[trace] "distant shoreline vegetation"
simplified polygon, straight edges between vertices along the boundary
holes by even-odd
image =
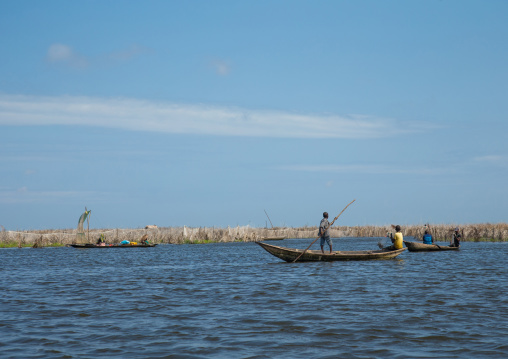
[[[23,247],[55,247],[78,243],[95,243],[102,233],[107,244],[117,244],[124,240],[137,242],[143,235],[147,234],[150,243],[165,244],[198,244],[224,242],[247,242],[267,240],[271,238],[317,238],[318,227],[301,227],[295,228],[289,227],[257,228],[242,226],[221,228],[215,227],[167,227],[147,226],[147,228],[133,229],[92,229],[88,232],[78,233],[76,229],[60,230],[0,231],[0,248]],[[508,241],[508,224],[504,223],[492,224],[487,224],[447,225],[431,225],[427,227],[423,225],[402,225],[402,232],[405,238],[421,239],[426,228],[430,228],[431,233],[437,242],[449,242],[452,237],[454,228],[459,227],[464,241],[486,241],[503,242]],[[383,226],[333,226],[330,230],[331,238],[350,237],[385,237],[387,233],[394,232],[390,225]]]

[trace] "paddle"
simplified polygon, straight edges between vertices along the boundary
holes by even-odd
[[[350,205],[355,201],[355,199],[349,203],[334,219],[324,231],[325,232],[330,228],[339,217],[347,208]],[[293,263],[296,262],[309,248],[321,237],[317,237],[299,256],[293,261]]]

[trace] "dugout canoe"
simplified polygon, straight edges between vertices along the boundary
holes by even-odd
[[[451,247],[447,245],[442,245],[430,244],[432,245],[416,242],[403,241],[409,251],[412,252],[436,251],[453,250],[457,250],[460,248],[458,247]]]
[[[262,238],[263,241],[270,240],[283,240],[287,237],[283,236],[279,236],[281,237],[266,237]]]
[[[70,244],[69,246],[73,247],[74,248],[84,248],[88,249],[95,248],[103,249],[114,248],[141,248],[154,247],[158,244],[152,244],[144,245],[140,244],[134,245],[109,245],[101,246],[93,244]]]
[[[326,252],[324,254],[319,250],[307,250],[298,260],[298,262],[323,261],[341,261],[364,260],[370,260],[389,259],[394,258],[407,249],[403,248],[398,250],[374,250],[352,251],[335,251],[331,254]],[[301,249],[295,249],[282,247],[260,242],[255,242],[269,253],[287,262],[292,262],[305,250]]]

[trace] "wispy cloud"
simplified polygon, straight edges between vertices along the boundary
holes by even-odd
[[[229,74],[231,70],[231,66],[227,61],[221,60],[213,60],[211,64],[215,71],[218,75],[225,76]]]
[[[420,167],[409,168],[406,166],[402,168],[388,165],[372,164],[350,165],[332,164],[330,165],[287,165],[278,167],[279,170],[306,172],[321,172],[336,173],[359,174],[381,175],[386,174],[390,175],[399,174],[406,174],[429,175],[441,174],[448,173],[455,170],[438,168]]]
[[[32,191],[25,187],[21,187],[16,189],[12,189],[0,188],[0,204],[32,203],[44,202],[45,203],[58,202],[62,200],[68,201],[71,200],[88,200],[92,199],[97,200],[105,199],[106,194],[92,191]]]
[[[54,159],[44,155],[38,154],[32,155],[31,153],[30,155],[20,154],[16,152],[11,152],[11,153],[4,155],[0,157],[0,162],[38,162],[38,163],[42,162],[46,162],[54,160]],[[30,174],[27,171],[26,174]]]
[[[125,49],[117,51],[112,52],[106,55],[106,57],[112,60],[119,61],[123,61],[128,60],[141,54],[150,52],[150,50],[149,49],[139,45],[135,44],[134,44],[129,47]]]
[[[83,68],[88,67],[89,63],[88,59],[84,56],[74,51],[70,46],[64,44],[56,43],[49,47],[46,55],[46,59],[49,63],[59,65],[64,65],[76,68]]]
[[[302,114],[278,111],[251,110],[233,107],[221,107],[165,103],[123,98],[111,99],[66,96],[58,97],[43,97],[0,95],[0,125],[16,125],[20,126],[41,125],[82,125],[123,129],[135,131],[145,131],[190,134],[295,138],[379,138],[392,136],[402,133],[423,131],[422,128],[409,123],[405,124],[394,120],[364,116],[349,116]]]
[[[144,47],[134,44],[125,49],[118,50],[103,54],[96,57],[92,57],[81,54],[68,45],[59,43],[50,44],[46,54],[46,61],[53,65],[64,66],[79,69],[89,68],[92,65],[107,65],[122,61],[126,61],[141,54],[150,52],[150,50]]]
[[[484,156],[478,156],[473,158],[473,161],[477,163],[483,163],[501,166],[507,166],[508,164],[508,156],[500,155],[486,155]]]

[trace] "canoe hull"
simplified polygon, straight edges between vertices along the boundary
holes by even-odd
[[[407,249],[405,248],[391,251],[385,250],[348,251],[336,251],[331,254],[325,252],[325,254],[317,250],[307,250],[298,260],[298,262],[332,261],[370,260],[389,259],[394,258]],[[276,246],[260,242],[255,242],[269,253],[287,262],[293,262],[303,251],[303,249],[295,249]]]
[[[83,248],[90,249],[95,248],[99,249],[124,248],[141,248],[154,247],[158,244],[140,245],[119,245],[103,246],[99,246],[92,244],[70,244],[69,246],[73,247],[74,248]]]
[[[270,240],[283,240],[287,237],[282,236],[280,237],[265,237],[262,239],[263,241]]]
[[[432,245],[416,242],[412,242],[404,241],[404,243],[409,251],[412,252],[416,252],[437,251],[457,250],[460,248],[458,247],[450,247],[446,245],[438,245],[432,244]]]

